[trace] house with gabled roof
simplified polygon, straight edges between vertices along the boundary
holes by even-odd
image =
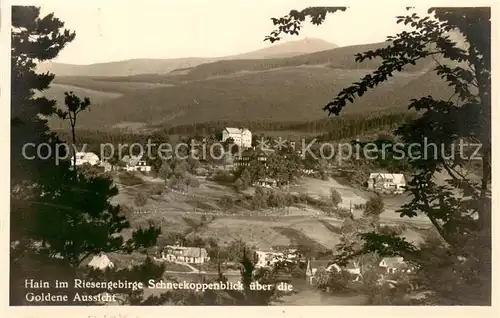
[[[408,263],[404,261],[404,257],[385,257],[380,261],[379,266],[381,268],[388,274],[393,274],[397,272],[408,272],[412,270]]]
[[[243,128],[237,128],[227,127],[223,130],[222,135],[222,140],[220,141],[224,142],[231,138],[235,144],[242,148],[250,148],[252,144],[252,134],[249,129]]]
[[[133,156],[126,155],[120,160],[125,164],[124,169],[127,171],[140,171],[147,172],[151,171],[151,166],[147,165],[146,159],[145,161],[142,156]]]
[[[368,179],[367,184],[368,190],[385,193],[400,193],[404,192],[406,185],[406,180],[404,174],[384,173],[371,173]]]

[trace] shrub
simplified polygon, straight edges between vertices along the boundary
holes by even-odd
[[[141,207],[147,204],[148,197],[142,193],[138,193],[135,198],[134,200],[134,204],[137,206]]]
[[[164,190],[164,186],[162,185],[157,185],[151,190],[151,194],[156,195],[162,195]]]
[[[220,206],[226,210],[232,209],[234,206],[234,202],[232,197],[228,195],[226,195],[222,197],[219,202]]]
[[[349,209],[345,208],[340,208],[336,210],[336,212],[337,216],[343,219],[349,218],[353,217],[352,213]]]

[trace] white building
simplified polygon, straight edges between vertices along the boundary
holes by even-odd
[[[76,166],[80,166],[84,164],[96,165],[100,163],[100,159],[99,158],[95,153],[89,152],[77,152],[76,155]],[[71,158],[70,159],[72,164],[74,164],[74,157],[73,157]]]
[[[249,130],[245,128],[241,129],[237,128],[230,128],[228,127],[223,130],[222,135],[222,142],[225,142],[227,139],[232,138],[235,144],[242,148],[250,148],[252,144],[252,134]]]
[[[127,155],[122,158],[122,160],[125,164],[124,170],[129,171],[140,171],[147,172],[151,171],[151,166],[147,165],[146,161],[142,160],[142,156],[129,156]]]
[[[93,257],[87,266],[91,267],[95,269],[105,270],[107,268],[114,268],[114,264],[110,260],[105,254],[101,254]]]
[[[406,182],[405,178],[403,174],[379,173],[371,173],[368,180],[368,189],[379,192],[385,192],[400,193],[404,192],[406,186]]]

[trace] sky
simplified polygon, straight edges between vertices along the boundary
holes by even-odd
[[[286,14],[292,9],[302,9],[313,4],[308,0],[265,0],[253,1],[231,0],[166,0],[162,2],[152,1],[108,1],[94,2],[86,0],[78,3],[46,2],[40,5],[43,15],[52,12],[65,23],[65,27],[76,32],[76,39],[66,47],[54,61],[62,63],[87,64],[141,58],[216,57],[244,53],[273,45],[262,40],[274,29],[270,17],[280,17]],[[285,41],[302,39],[306,37],[319,38],[343,46],[384,41],[388,35],[393,35],[402,30],[402,26],[396,24],[396,16],[407,13],[404,6],[383,6],[374,1],[371,5],[363,4],[353,5],[345,12],[338,12],[328,17],[326,23],[320,26],[315,26],[309,23],[305,24],[300,36],[286,36]],[[416,12],[427,12],[424,7]]]

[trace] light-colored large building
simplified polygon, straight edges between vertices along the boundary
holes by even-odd
[[[95,255],[90,261],[87,266],[91,267],[95,269],[105,270],[107,268],[114,268],[114,264],[110,260],[107,255],[103,254],[98,254],[100,255]]]
[[[242,148],[250,148],[252,144],[252,134],[248,129],[244,128],[243,129],[237,128],[232,128],[228,127],[223,130],[222,135],[222,142],[225,142],[227,139],[232,138],[235,144]]]

